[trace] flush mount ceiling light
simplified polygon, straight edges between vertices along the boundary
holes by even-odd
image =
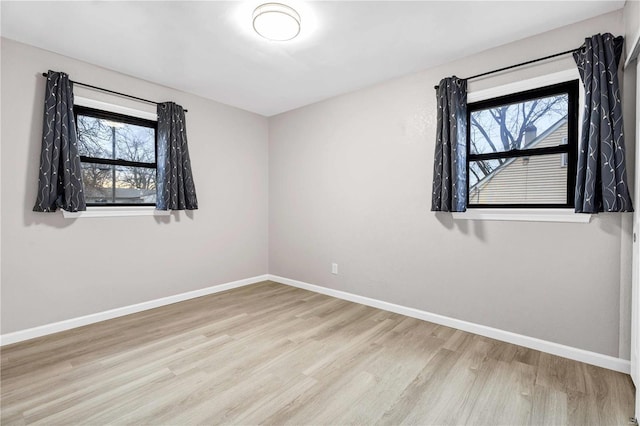
[[[267,39],[275,41],[286,41],[294,38],[300,33],[300,16],[293,8],[279,3],[267,3],[255,8],[253,15],[253,27],[258,34]]]

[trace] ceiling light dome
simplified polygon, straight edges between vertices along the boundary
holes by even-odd
[[[279,3],[267,3],[255,8],[253,15],[253,27],[258,34],[267,39],[275,41],[286,41],[294,38],[300,33],[300,16],[293,8]]]

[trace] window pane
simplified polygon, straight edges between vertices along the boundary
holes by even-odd
[[[155,130],[152,128],[87,116],[78,114],[78,135],[80,155],[97,158],[114,159],[150,163],[155,163]]]
[[[116,129],[116,158],[131,161],[149,163],[155,163],[155,134],[154,129],[135,125],[127,124],[122,127]]]
[[[469,204],[567,204],[567,167],[562,166],[562,154],[536,156],[502,159],[504,160],[473,161],[469,163],[470,171]],[[474,175],[474,170],[491,170],[487,175],[480,179]]]
[[[102,158],[113,159],[113,146],[112,129],[104,124],[104,120],[87,116],[77,115],[77,129],[80,155],[97,158]]]
[[[514,149],[521,149],[540,148],[548,146],[556,146],[562,144],[562,138],[567,136],[568,95],[561,94],[491,108],[473,111],[470,115],[470,154],[482,154],[508,151]]]
[[[154,204],[156,200],[156,170],[152,168],[115,166],[110,165],[87,163],[82,163],[83,180],[86,203],[91,204]]]

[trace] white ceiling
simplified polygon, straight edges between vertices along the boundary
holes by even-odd
[[[192,93],[267,116],[273,115],[398,76],[418,71],[500,45],[621,8],[625,1],[496,1],[420,1],[398,2],[284,1],[301,13],[302,27],[299,37],[289,42],[269,42],[253,32],[251,21],[252,10],[264,1],[239,2],[60,2],[23,2],[1,1],[1,32],[2,36],[95,64],[150,81]]]

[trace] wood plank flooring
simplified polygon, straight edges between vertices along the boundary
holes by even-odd
[[[626,375],[430,323],[271,282],[264,282],[4,347],[1,352],[1,424],[6,425],[39,424],[165,424],[169,425],[210,424],[329,424],[512,425],[627,425],[633,413],[634,386]]]

